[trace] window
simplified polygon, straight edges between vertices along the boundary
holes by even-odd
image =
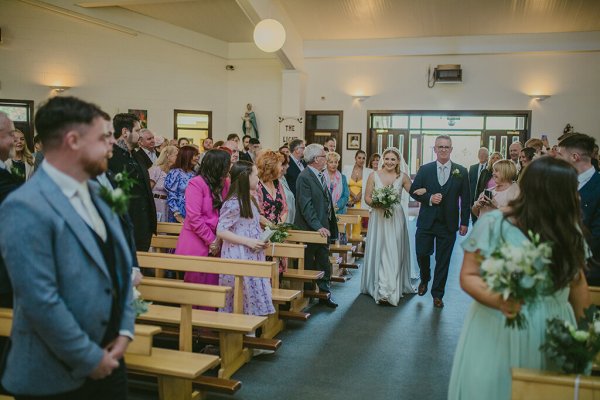
[[[174,135],[176,139],[183,138],[187,138],[191,143],[199,146],[202,152],[204,150],[202,146],[203,140],[209,137],[212,137],[212,111],[174,110]]]

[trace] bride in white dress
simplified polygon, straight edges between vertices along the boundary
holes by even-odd
[[[393,206],[393,217],[385,218],[383,209],[372,208],[370,213],[365,255],[361,283],[361,293],[368,294],[379,304],[388,304],[396,306],[403,294],[416,293],[418,278],[411,267],[411,257],[409,237],[405,210],[401,203]],[[403,161],[401,154],[394,148],[387,148],[383,154],[380,170],[371,174],[368,179],[365,194],[365,202],[372,207],[372,196],[373,190],[393,185],[399,196],[405,196],[404,203],[407,203],[411,182],[409,176],[401,170],[400,166]]]

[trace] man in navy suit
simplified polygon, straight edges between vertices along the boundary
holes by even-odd
[[[285,175],[286,180],[291,190],[296,197],[296,181],[301,172],[306,168],[306,164],[303,159],[304,155],[305,146],[305,142],[300,139],[296,139],[291,141],[289,145],[290,155],[290,160],[288,169]]]
[[[595,143],[595,139],[585,134],[576,133],[565,138],[559,142],[557,153],[559,157],[564,159],[569,162],[577,169],[579,182],[578,189],[580,195],[583,220],[583,224],[587,228],[588,242],[593,255],[593,261],[589,263],[589,269],[587,273],[588,284],[596,286],[600,285],[600,174],[597,172],[592,164],[592,156]]]
[[[430,257],[434,251],[435,241],[436,265],[431,291],[434,306],[441,309],[444,305],[442,299],[444,295],[450,260],[456,238],[456,230],[463,236],[467,234],[471,203],[469,181],[466,168],[451,161],[452,143],[450,136],[443,135],[436,137],[434,151],[437,156],[437,160],[422,166],[419,170],[411,187],[412,197],[419,201],[421,205],[417,222],[416,243],[416,253],[421,275],[421,282],[418,289],[418,294],[422,296],[426,294],[431,277],[430,266]],[[414,191],[421,188],[426,188],[426,193],[422,195],[415,195]]]
[[[469,171],[469,178],[471,201],[471,207],[477,198],[479,194],[476,193],[478,180],[481,173],[487,166],[487,164],[489,157],[489,150],[485,147],[481,147],[478,152],[478,163],[470,166]],[[472,215],[473,223],[475,223],[477,219],[476,215]]]
[[[14,308],[11,343],[0,383],[18,399],[127,399],[127,378],[123,356],[133,335],[135,314],[132,308],[131,255],[117,216],[106,201],[99,196],[99,184],[90,180],[107,169],[108,156],[114,140],[106,131],[101,111],[94,105],[72,97],[56,96],[46,103],[36,112],[35,125],[44,146],[46,156],[41,168],[27,183],[12,193],[0,207],[0,247],[14,291]],[[28,241],[14,241],[27,231]]]

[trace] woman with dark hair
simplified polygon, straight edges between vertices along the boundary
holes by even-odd
[[[182,137],[177,140],[177,147],[181,148],[182,147],[191,145],[188,139],[184,137]]]
[[[379,169],[379,165],[381,157],[380,154],[376,153],[373,153],[369,158],[367,166],[373,170],[373,171],[377,171]]]
[[[199,152],[194,146],[184,146],[179,149],[175,163],[165,178],[164,187],[167,192],[167,202],[169,209],[168,222],[177,222],[182,223],[186,217],[185,200],[185,192],[191,178],[195,176],[194,169],[199,157]]]
[[[526,147],[521,150],[519,157],[519,160],[521,164],[521,171],[529,164],[532,162],[536,154],[536,149],[535,149],[531,147]]]
[[[461,287],[474,299],[466,319],[455,355],[449,388],[448,399],[496,399],[508,400],[511,396],[511,368],[552,369],[556,368],[539,349],[546,337],[546,320],[553,318],[559,318],[576,325],[576,318],[583,316],[583,311],[590,303],[587,283],[583,272],[588,252],[582,232],[579,198],[577,191],[578,182],[576,170],[565,161],[549,157],[542,157],[532,162],[524,171],[521,179],[519,196],[508,205],[507,209],[490,211],[479,219],[468,237],[463,241],[464,257],[460,278]],[[501,294],[490,291],[481,274],[480,267],[483,260],[489,257],[503,243],[510,245],[517,251],[529,240],[528,231],[538,235],[542,242],[551,244],[552,252],[548,268],[554,285],[534,304],[522,304],[510,298],[504,300]],[[505,326],[505,318],[514,318],[518,311],[526,317],[528,324],[522,331]],[[559,220],[561,229],[556,228]]]
[[[223,241],[221,258],[257,261],[265,261],[265,255],[264,250],[269,244],[261,239],[262,230],[259,223],[260,216],[258,204],[250,192],[258,190],[258,170],[251,162],[241,161],[233,165],[231,172],[231,187],[222,208],[217,229],[217,234]],[[269,278],[243,277],[243,314],[264,316],[275,312],[272,300],[272,288]],[[234,286],[235,277],[230,275],[220,275],[219,286]],[[227,298],[224,312],[233,312],[233,295],[231,291]]]
[[[219,218],[219,211],[223,201],[229,190],[229,182],[227,178],[230,164],[230,155],[222,150],[215,149],[206,152],[202,161],[198,175],[190,180],[186,193],[186,216],[177,244],[175,254],[201,256],[218,255],[220,248],[219,240],[216,235],[216,230]],[[186,272],[184,280],[190,282],[218,285],[218,275],[190,272]]]
[[[366,187],[366,183],[373,170],[365,166],[366,162],[366,153],[362,150],[358,150],[355,155],[355,161],[354,165],[347,165],[343,167],[342,174],[346,176],[350,193],[348,204],[349,207],[360,208],[368,208],[368,205],[364,202]],[[362,227],[361,224],[356,224],[353,226],[352,235],[354,237],[360,237]]]

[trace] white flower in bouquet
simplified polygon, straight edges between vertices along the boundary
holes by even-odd
[[[595,321],[593,325],[594,331],[596,334],[600,335],[600,321]]]
[[[390,218],[393,214],[393,208],[396,204],[400,204],[400,197],[392,185],[373,190],[372,195],[372,207],[383,209],[385,218]]]

